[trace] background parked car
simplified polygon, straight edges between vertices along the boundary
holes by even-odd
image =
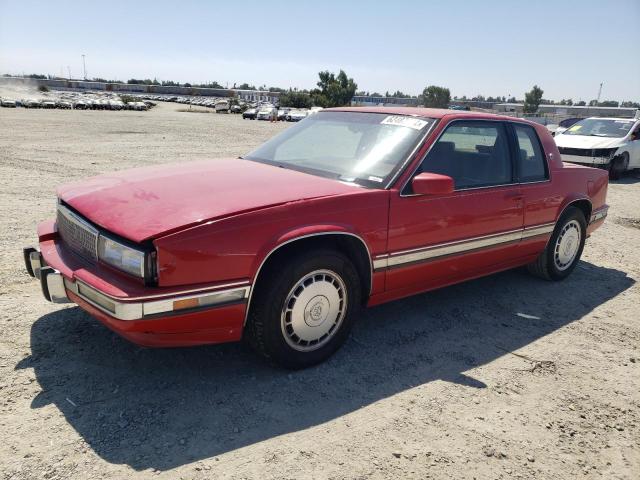
[[[258,120],[269,120],[277,118],[277,108],[272,105],[264,105],[258,110],[257,117]]]
[[[257,109],[255,108],[249,108],[242,113],[242,118],[245,119],[255,120],[257,115]]]
[[[617,179],[626,171],[636,168],[640,168],[640,119],[616,118],[603,118],[593,117],[581,120],[570,127],[564,132],[554,137],[563,161],[598,167],[607,169],[611,179]]]
[[[230,106],[228,101],[224,100],[220,100],[215,103],[215,109],[216,113],[229,113]]]
[[[24,108],[40,108],[41,104],[39,100],[33,99],[26,99],[22,101]]]
[[[308,116],[308,110],[304,109],[296,109],[298,110],[294,110],[290,111],[286,118],[287,121],[294,122],[300,121]]]
[[[277,117],[279,121],[283,121],[287,119],[286,118],[291,109],[287,108],[283,108],[278,110],[278,114]]]

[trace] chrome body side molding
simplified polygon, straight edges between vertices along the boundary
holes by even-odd
[[[373,262],[375,271],[398,267],[407,264],[429,261],[448,256],[467,253],[477,250],[520,241],[520,240],[550,234],[555,227],[555,222],[547,224],[504,232],[452,242],[445,243],[414,249],[394,252],[376,257]]]

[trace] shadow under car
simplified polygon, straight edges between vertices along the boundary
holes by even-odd
[[[481,389],[487,386],[465,372],[527,345],[582,317],[635,283],[622,271],[600,267],[581,261],[571,278],[557,283],[540,281],[518,270],[509,271],[365,310],[344,347],[326,363],[303,371],[290,372],[272,368],[239,344],[173,349],[142,349],[116,336],[78,308],[66,308],[39,318],[31,328],[32,355],[19,362],[16,368],[33,368],[42,390],[32,402],[32,409],[54,403],[87,444],[107,462],[126,464],[137,470],[152,468],[165,470],[327,422],[397,393],[439,379]]]

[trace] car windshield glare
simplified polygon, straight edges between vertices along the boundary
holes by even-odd
[[[634,123],[632,120],[626,120],[589,118],[579,121],[565,131],[562,135],[576,135],[587,136],[610,137],[620,138],[626,136]]]
[[[315,114],[308,117],[262,145],[244,158],[340,180],[377,188],[383,187],[400,168],[417,143],[434,123],[434,119],[401,115],[392,115],[376,113],[328,111]]]

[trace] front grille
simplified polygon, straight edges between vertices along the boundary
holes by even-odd
[[[99,232],[92,226],[78,215],[73,212],[66,207],[59,204],[57,210],[57,226],[58,232],[63,242],[68,246],[70,250],[85,258],[95,261],[97,260],[97,244]]]
[[[570,155],[575,156],[598,157],[607,157],[611,155],[616,149],[615,148],[611,149],[606,148],[600,149],[583,149],[577,148],[559,147],[560,154]]]
[[[562,154],[577,156],[587,156],[591,157],[592,149],[567,148],[563,147],[559,147],[559,152]]]

